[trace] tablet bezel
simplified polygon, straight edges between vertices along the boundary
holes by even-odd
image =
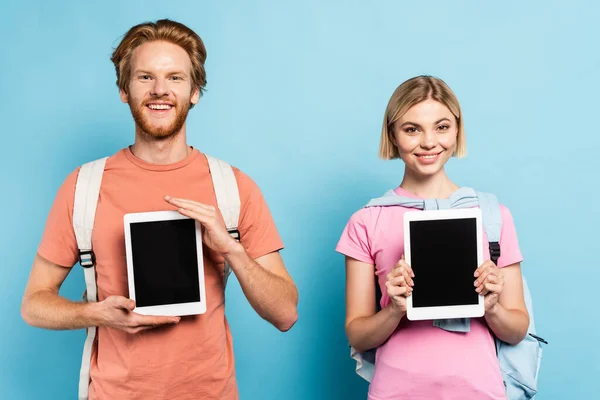
[[[475,218],[476,227],[477,253],[477,268],[483,263],[482,215],[480,208],[471,208],[467,209],[432,210],[422,211],[409,211],[404,214],[404,252],[406,262],[411,266],[410,226],[410,222],[415,221],[443,220],[456,219]],[[482,317],[485,311],[484,300],[484,296],[478,295],[478,304],[425,307],[413,307],[412,295],[407,297],[407,318],[412,321],[421,320]],[[474,285],[472,290],[476,291]],[[476,280],[473,275],[473,282]]]
[[[195,221],[195,232],[197,256],[198,274],[198,282],[200,291],[200,301],[194,302],[150,306],[136,307],[133,311],[137,313],[145,315],[166,316],[175,316],[196,315],[206,313],[206,295],[204,277],[203,252],[201,226],[198,221]],[[136,298],[131,241],[131,231],[130,227],[132,223],[163,221],[192,219],[175,211],[157,211],[153,212],[129,213],[124,215],[124,224],[125,242],[127,262],[127,273],[128,279],[129,297],[135,302]]]

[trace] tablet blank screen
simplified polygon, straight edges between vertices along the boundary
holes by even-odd
[[[463,305],[472,305],[478,303],[478,296],[474,284],[475,278],[473,274],[477,268],[477,241],[476,222],[476,218],[418,221],[410,221],[411,266],[415,274],[414,283],[414,290],[412,296],[413,307],[425,307]]]
[[[200,301],[200,296],[195,225],[195,221],[191,219],[131,223],[130,227],[136,303],[138,307],[194,302]]]

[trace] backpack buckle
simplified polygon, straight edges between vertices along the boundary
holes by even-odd
[[[548,344],[548,342],[544,339],[532,333],[529,333],[529,336],[533,337],[535,339],[539,342],[546,344]]]
[[[497,265],[497,262],[501,254],[500,246],[498,242],[490,242],[489,244],[490,258],[492,262]]]
[[[239,230],[235,229],[231,229],[233,230],[228,230],[229,235],[234,239],[239,242],[240,240],[240,234]]]
[[[79,254],[79,262],[82,267],[87,268],[92,267],[95,265],[96,261],[94,252],[91,250],[87,251],[80,251]]]

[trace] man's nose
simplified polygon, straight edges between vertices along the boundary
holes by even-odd
[[[154,80],[151,92],[152,95],[155,96],[159,97],[164,95],[168,93],[168,86],[165,79],[159,78],[158,78]]]

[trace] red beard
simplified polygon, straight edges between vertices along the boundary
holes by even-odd
[[[182,106],[178,103],[173,104],[176,113],[175,118],[172,123],[166,126],[153,126],[148,117],[144,113],[147,108],[147,104],[152,102],[154,100],[159,100],[159,98],[146,101],[141,104],[132,99],[128,102],[132,115],[136,124],[145,134],[154,139],[159,140],[165,140],[173,137],[181,130],[186,120],[191,105]]]

